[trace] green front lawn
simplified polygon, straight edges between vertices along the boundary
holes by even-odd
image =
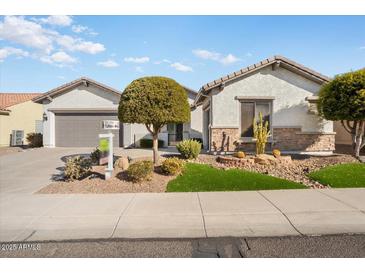
[[[169,183],[167,187],[167,192],[181,192],[228,191],[251,190],[289,189],[295,189],[306,188],[304,185],[283,179],[274,177],[267,175],[237,169],[223,170],[214,168],[207,165],[201,164],[188,163],[182,175],[171,181]]]
[[[342,164],[326,167],[318,171],[313,172],[309,174],[310,178],[319,182],[324,185],[328,185],[335,188],[361,187],[365,187],[365,164],[357,163],[349,163],[347,164]]]

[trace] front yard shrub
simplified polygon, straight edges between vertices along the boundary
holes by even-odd
[[[201,143],[200,143],[197,141],[193,140],[189,139],[191,140],[186,140],[179,142],[176,146],[177,149],[182,156],[183,158],[190,159],[196,159],[198,156],[201,150]]]
[[[76,157],[69,158],[66,163],[65,166],[64,174],[67,180],[73,181],[74,180],[78,180],[83,178],[90,174],[91,168],[91,161],[88,159],[84,157],[80,156],[76,156]]]
[[[95,150],[91,152],[90,157],[92,163],[95,164],[99,164],[99,161],[101,156],[101,152],[99,148],[95,148]]]
[[[168,158],[162,162],[161,168],[163,172],[164,173],[168,175],[176,175],[180,174],[183,170],[185,165],[185,162],[182,160],[178,158],[174,157],[170,158]]]
[[[197,141],[201,144],[201,148],[203,148],[203,142],[202,138],[191,138],[191,140],[193,140]]]
[[[141,139],[140,142],[140,147],[143,148],[152,148],[153,144],[153,140],[151,139]],[[160,148],[164,146],[164,141],[162,140],[158,140],[158,148]]]
[[[146,161],[139,161],[132,164],[131,164],[127,170],[127,174],[130,180],[134,182],[140,182],[144,180],[150,180],[152,176],[154,168],[154,165],[152,161]]]
[[[43,145],[43,135],[40,133],[28,133],[26,137],[26,139],[28,143],[29,147],[42,147]]]

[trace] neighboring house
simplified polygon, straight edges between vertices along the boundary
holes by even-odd
[[[34,103],[31,99],[39,95],[41,93],[0,93],[0,146],[21,145],[27,145],[26,136],[29,133],[37,132],[42,133],[42,107],[38,104]],[[17,131],[17,135],[13,135],[17,138],[16,143],[12,142],[12,138],[14,131]]]
[[[45,147],[96,147],[98,144],[98,134],[110,131],[103,126],[105,121],[119,121],[117,115],[121,92],[89,78],[82,77],[76,80],[51,90],[33,99],[33,101],[43,105],[43,133],[43,142]],[[144,125],[136,124],[120,124],[119,130],[111,130],[115,134],[114,141],[114,146],[119,147],[128,147],[138,145],[141,138],[150,138]],[[183,138],[199,136],[199,118],[197,121],[184,125],[170,125],[169,129],[160,134],[159,138],[165,140],[165,145],[169,145],[169,139],[176,138]],[[194,100],[196,96],[192,90],[187,89],[191,104]]]
[[[331,153],[335,148],[335,134],[333,130],[333,122],[322,119],[316,113],[316,103],[318,92],[321,86],[330,80],[328,77],[281,56],[275,56],[216,80],[203,86],[200,90],[195,100],[195,106],[201,106],[203,113],[203,139],[204,147],[209,151],[233,151],[238,149],[247,150],[254,150],[253,129],[253,119],[258,117],[259,112],[263,113],[264,119],[269,122],[269,126],[272,134],[266,149],[278,148],[282,151],[320,153]]]

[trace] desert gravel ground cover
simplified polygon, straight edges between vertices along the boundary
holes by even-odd
[[[103,179],[105,166],[94,166],[92,175],[82,180],[76,180],[71,182],[59,181],[54,182],[46,186],[38,191],[37,194],[73,194],[80,193],[84,194],[121,193],[155,192],[165,192],[167,184],[175,176],[168,176],[155,172],[151,180],[139,183],[134,183],[128,180],[126,177],[125,171],[116,168],[114,172],[114,176],[108,180]]]

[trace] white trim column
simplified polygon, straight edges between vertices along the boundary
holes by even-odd
[[[49,126],[49,147],[54,148],[55,146],[55,113],[51,111],[48,112]]]

